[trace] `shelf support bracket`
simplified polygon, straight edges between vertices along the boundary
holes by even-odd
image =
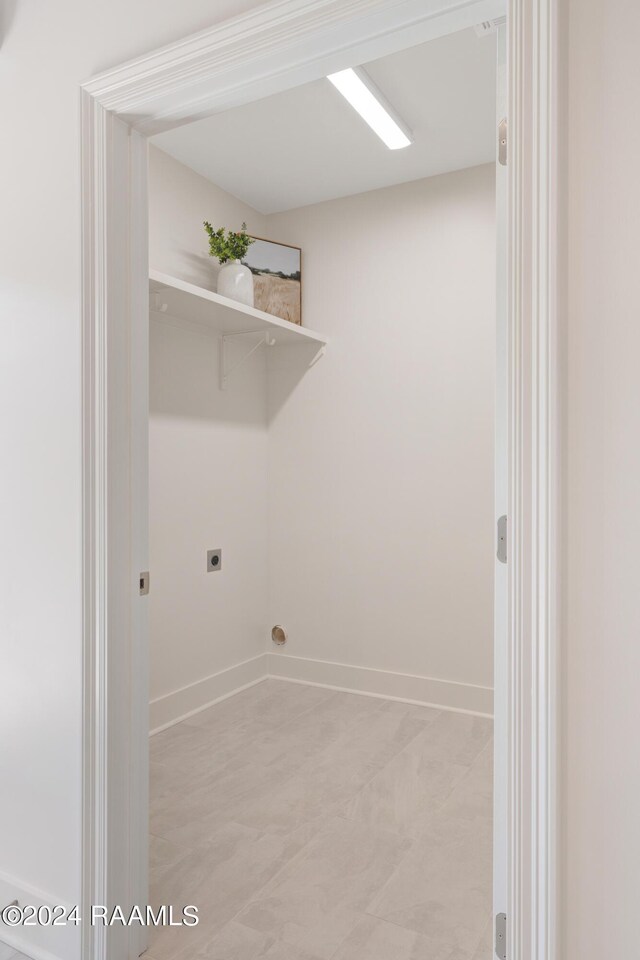
[[[168,305],[166,301],[162,298],[161,294],[165,288],[161,288],[163,289],[154,291],[153,296],[153,300],[151,308],[152,311],[158,313],[166,313],[168,309]]]
[[[325,356],[326,352],[326,344],[322,344],[317,351],[314,356],[311,360],[309,364],[309,368],[312,368],[319,360]]]
[[[224,334],[220,337],[219,368],[220,390],[226,390],[230,376],[243,364],[262,346],[274,346],[276,342],[276,337],[268,331],[248,331],[236,334]],[[227,361],[227,347],[229,343],[237,341],[241,338],[258,336],[257,341],[230,367]]]

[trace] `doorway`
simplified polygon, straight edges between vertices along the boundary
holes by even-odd
[[[132,123],[132,107],[137,102],[137,66],[133,66],[114,86],[111,78],[93,81],[85,87],[84,107],[87,189],[96,205],[89,208],[86,204],[85,235],[87,246],[87,296],[85,311],[89,330],[97,332],[97,337],[90,336],[87,342],[87,366],[101,375],[95,380],[88,380],[87,384],[97,384],[97,394],[88,393],[87,435],[90,441],[87,446],[88,473],[85,479],[87,493],[87,531],[97,531],[97,536],[88,538],[87,570],[87,637],[95,637],[97,653],[103,650],[107,634],[113,639],[110,646],[111,682],[107,687],[103,660],[88,656],[86,665],[87,685],[87,716],[95,719],[87,728],[86,771],[96,778],[92,781],[97,791],[88,790],[85,825],[86,903],[105,900],[104,882],[108,877],[112,889],[118,889],[118,863],[132,871],[134,889],[140,889],[136,882],[139,849],[118,859],[116,852],[126,839],[118,829],[105,832],[108,823],[117,824],[120,806],[110,800],[108,804],[98,802],[108,782],[114,784],[118,776],[110,768],[110,758],[117,743],[122,740],[122,751],[119,756],[120,767],[128,768],[124,762],[130,741],[127,707],[127,683],[123,672],[126,664],[117,659],[117,637],[127,643],[128,628],[113,632],[118,617],[111,616],[107,624],[102,618],[93,619],[94,612],[107,609],[118,615],[123,613],[123,600],[128,594],[126,577],[118,578],[131,565],[135,569],[144,569],[146,560],[137,532],[133,537],[134,549],[125,562],[118,563],[119,557],[127,542],[126,521],[131,505],[130,495],[123,486],[113,483],[132,452],[126,441],[133,434],[139,436],[135,415],[133,419],[122,394],[115,393],[118,383],[118,362],[111,362],[105,377],[104,362],[119,328],[117,324],[111,326],[109,342],[100,338],[100,329],[105,317],[116,318],[115,307],[120,304],[120,317],[139,316],[147,300],[141,284],[142,274],[139,252],[146,246],[141,233],[142,221],[139,189],[145,190],[146,176],[143,160],[146,151],[143,136],[163,126],[167,117],[179,114],[184,109],[171,94],[174,81],[172,73],[173,54],[164,60],[168,68],[165,75],[168,86],[156,85],[158,95],[152,109],[147,93],[146,116],[138,115],[133,121],[138,132],[127,137],[127,124]],[[521,97],[525,88],[531,100],[517,100],[522,108],[514,133],[514,148],[515,172],[510,181],[511,196],[518,201],[520,217],[526,203],[528,212],[523,222],[516,217],[517,228],[528,236],[529,228],[543,232],[549,228],[549,221],[542,218],[538,201],[549,200],[549,181],[534,180],[537,193],[528,195],[521,176],[523,167],[543,163],[542,155],[528,152],[522,148],[532,128],[530,122],[535,112],[538,135],[543,128],[547,137],[554,137],[554,120],[543,106],[550,103],[547,85],[550,81],[553,51],[544,32],[544,18],[536,20],[533,30],[529,20],[517,11],[512,22],[513,35],[538,54],[536,62],[543,67],[537,74],[533,85],[529,88],[520,74],[515,73],[509,105],[513,107],[514,97]],[[550,935],[544,924],[549,918],[549,911],[533,905],[541,903],[540,892],[550,881],[551,860],[543,854],[551,849],[547,843],[540,857],[540,844],[530,842],[544,830],[548,842],[552,832],[552,819],[522,819],[523,810],[509,807],[509,823],[515,823],[515,833],[508,833],[508,846],[516,837],[518,846],[510,862],[520,878],[527,881],[519,887],[519,905],[523,897],[531,906],[510,915],[511,926],[507,925],[507,941],[521,943],[528,927],[522,925],[533,910],[538,919],[536,930],[536,944],[547,943]],[[541,566],[534,562],[537,580],[530,580],[531,560],[540,556],[540,550],[548,540],[535,538],[535,546],[529,543],[527,526],[522,522],[528,511],[528,497],[522,498],[523,488],[510,489],[510,506],[514,507],[509,535],[510,542],[515,543],[518,558],[527,558],[526,565],[517,564],[510,583],[511,623],[515,612],[516,621],[534,584],[537,591],[540,585]],[[511,732],[515,727],[513,704],[518,717],[529,708],[521,695],[529,686],[525,662],[520,659],[515,673],[508,674],[513,694],[509,702],[509,724],[510,748],[508,775],[510,788],[516,785],[516,795],[527,802],[521,788],[527,778],[534,743],[526,737],[513,740]],[[522,388],[522,365],[529,362],[529,333],[548,329],[553,316],[551,312],[538,312],[532,320],[529,313],[518,308],[511,316],[517,336],[518,351],[510,353],[510,406],[515,392]],[[129,203],[130,191],[132,191],[134,215],[130,225],[134,265],[132,270],[118,274],[115,265],[123,249],[120,243],[113,245],[116,234],[104,234],[106,197],[111,199],[111,223],[116,222]],[[510,456],[530,443],[533,435],[528,416],[531,409],[515,407],[514,419],[515,429],[510,428]],[[532,264],[527,258],[530,250],[514,244],[513,237],[509,242],[510,272],[520,280],[533,277]],[[105,948],[115,957],[116,935],[84,930],[87,956],[102,955]],[[535,370],[533,382],[537,391],[533,401],[535,410],[552,394],[553,381],[547,368],[538,366]],[[542,756],[550,771],[549,747],[553,742],[552,723],[539,723],[536,727],[537,770]],[[121,538],[111,537],[108,541],[99,534],[114,525],[101,510],[101,492],[104,488],[111,490],[111,517],[118,515]],[[359,38],[379,36],[380,24],[368,19],[369,11],[364,12],[358,23]],[[525,484],[531,483],[537,490],[545,470],[549,476],[553,466],[553,460],[537,457],[536,472]],[[402,20],[407,10],[395,10],[396,19],[394,35],[394,44],[402,34],[405,46],[409,30],[407,22]],[[535,633],[532,648],[537,655],[550,648],[552,633]],[[543,525],[550,529],[553,504],[546,501],[544,510],[536,514],[537,530]],[[340,58],[334,57],[330,67],[326,57],[318,72],[319,55],[311,71],[323,76],[337,66],[336,59],[346,60],[343,46]],[[537,849],[536,898],[527,900],[532,880],[530,851]],[[142,368],[139,352],[142,340],[137,329],[131,340],[134,369]],[[538,426],[535,451],[539,454],[549,450],[548,434]],[[94,415],[104,409],[103,404],[113,405],[109,434],[104,432],[104,421]],[[92,556],[103,559],[114,575],[109,579],[109,589],[105,591],[104,567],[93,565]],[[517,652],[528,635],[527,631],[510,635],[510,647]],[[539,811],[549,796],[548,780],[545,789],[535,795],[535,802]],[[329,29],[322,39],[326,51],[338,49]],[[218,109],[225,99],[229,107],[236,94],[230,94],[228,86],[225,94],[216,94]],[[423,33],[433,32],[434,24],[428,11],[424,10]],[[104,193],[94,191],[93,186],[101,183],[106,172],[109,178]],[[186,57],[197,56],[195,47],[187,49],[183,46],[181,52],[182,64]],[[135,775],[131,779],[134,803],[132,809],[139,810],[139,803],[135,802],[137,788]],[[535,688],[539,693],[538,707],[544,702],[546,686],[539,685]],[[537,272],[535,281],[540,290],[549,278]],[[254,72],[243,93],[247,101],[252,98],[245,93],[258,79]],[[103,749],[107,728],[110,732],[110,755]],[[107,167],[101,166],[105,144],[110,151]],[[509,898],[514,896],[514,873],[508,880]],[[105,108],[121,112],[123,123],[106,112]],[[112,864],[107,871],[92,869],[91,864]],[[130,95],[123,100],[121,83],[129,84]],[[107,287],[94,283],[92,278],[107,278]],[[103,307],[103,291],[109,289],[108,307]],[[111,251],[108,260],[100,259],[106,247]],[[138,607],[134,602],[132,617],[135,625]],[[196,44],[202,51],[208,44],[200,39]],[[132,163],[119,164],[126,153]],[[204,106],[205,94],[200,89],[200,106]],[[113,508],[119,501],[123,509],[114,513]],[[215,47],[220,38],[212,38],[211,50]],[[92,480],[93,476],[101,480],[94,489]],[[141,71],[146,72],[152,65],[147,61]],[[126,215],[120,222],[123,229],[128,222]],[[416,39],[416,19],[411,28]],[[514,289],[521,292],[523,286],[518,282]],[[116,682],[119,671],[122,675],[122,683]],[[247,25],[243,23],[238,35],[242,34]],[[123,327],[124,343],[129,335]],[[535,145],[539,149],[542,142],[538,137]],[[126,276],[131,278],[132,284],[127,287]],[[524,330],[527,335],[525,342],[520,337]],[[110,354],[112,361],[116,361],[118,354]],[[119,702],[126,710],[118,712]],[[538,785],[538,775],[534,773],[534,782]],[[95,712],[100,703],[103,711]],[[544,299],[547,308],[552,301]],[[116,428],[121,421],[122,432]],[[89,643],[89,653],[95,648]],[[548,139],[544,144],[545,149],[549,147]],[[515,464],[522,462],[515,456]],[[552,570],[545,568],[549,577]],[[342,41],[348,40],[342,32]],[[94,676],[97,683],[89,682]],[[529,950],[527,956],[535,955]]]
[[[327,77],[151,138],[149,151],[150,347],[150,622],[151,684],[150,891],[152,904],[194,904],[201,914],[197,929],[152,930],[148,953],[153,960],[234,955],[365,958],[435,953],[488,960],[492,952],[492,707],[494,629],[496,318],[505,283],[496,293],[496,94],[499,23],[478,25],[358,66],[358,71],[400,118],[410,144],[390,150]],[[242,265],[221,263],[208,251],[226,253],[217,229],[245,248]],[[253,293],[223,284],[243,271]],[[440,85],[437,101],[423,93]]]

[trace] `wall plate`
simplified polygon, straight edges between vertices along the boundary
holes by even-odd
[[[222,568],[222,552],[221,548],[207,550],[207,572],[219,572]]]

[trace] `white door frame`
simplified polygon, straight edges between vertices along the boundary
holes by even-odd
[[[145,899],[146,838],[143,834],[146,771],[142,738],[147,693],[146,658],[139,632],[138,574],[145,567],[144,522],[135,509],[144,428],[148,308],[146,136],[479,22],[502,14],[504,0],[272,0],[252,11],[94,78],[82,87],[84,422],[84,684],[83,917],[91,904],[135,903]],[[507,956],[512,960],[556,960],[557,521],[558,461],[558,415],[556,304],[557,58],[558,0],[509,0],[509,469],[508,856]],[[83,925],[82,960],[131,960],[144,943],[131,930]]]

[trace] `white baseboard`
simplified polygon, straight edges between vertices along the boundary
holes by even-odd
[[[491,717],[493,710],[493,689],[487,687],[318,660],[296,657],[274,652],[270,652],[240,663],[155,700],[150,703],[150,733],[154,734],[174,725],[231,696],[270,677],[347,692]]]
[[[279,653],[272,652],[267,655],[269,676],[276,678],[360,694],[490,717],[493,715],[493,688],[349,665],[332,662],[295,657]]]
[[[240,691],[265,679],[267,675],[266,653],[247,660],[151,701],[150,706],[150,733],[154,734],[175,724]]]
[[[11,957],[14,952],[22,953],[33,960],[69,960],[80,956],[80,928],[73,925],[34,925],[10,927],[0,921],[0,958]],[[9,875],[0,873],[0,909],[17,899],[19,907],[63,906],[69,912],[72,906],[52,895],[36,889]]]

